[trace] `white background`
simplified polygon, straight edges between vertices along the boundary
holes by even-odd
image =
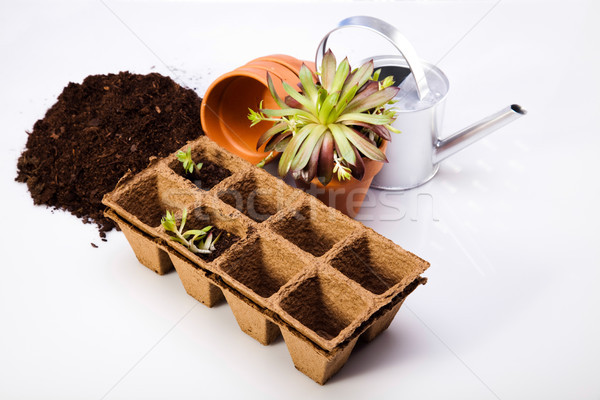
[[[2,2],[0,6],[0,188],[2,208],[0,298],[0,398],[88,399],[177,398],[270,398],[537,399],[600,399],[599,183],[600,59],[598,48],[600,7],[597,2],[465,1],[306,3],[106,2]],[[137,73],[162,72],[203,94],[212,79],[256,57],[279,52],[310,60],[321,37],[341,19],[359,13],[379,17],[397,26],[426,60],[437,64],[451,79],[444,130],[448,134],[513,102],[528,108],[529,114],[445,162],[435,180],[415,190],[391,196],[395,209],[377,205],[358,216],[369,226],[431,262],[428,284],[411,295],[389,329],[369,345],[356,349],[346,366],[323,388],[295,370],[282,339],[266,348],[240,331],[226,303],[210,310],[187,295],[175,273],[160,277],[139,265],[121,232],[112,232],[107,243],[100,242],[95,228],[66,213],[33,206],[25,185],[14,182],[17,159],[26,142],[26,133],[54,102],[67,82],[81,82],[86,75],[130,70]]]

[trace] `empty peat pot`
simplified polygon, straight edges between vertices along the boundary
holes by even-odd
[[[443,72],[436,66],[421,61],[411,44],[394,26],[376,18],[365,16],[355,16],[343,20],[322,39],[317,51],[315,64],[319,65],[327,49],[327,43],[330,35],[338,30],[351,27],[367,29],[378,34],[388,40],[401,54],[372,57],[376,69],[381,69],[380,80],[390,75],[394,77],[395,84],[401,89],[395,99],[398,112],[393,126],[403,133],[394,136],[387,148],[386,154],[389,161],[373,179],[371,187],[388,190],[402,190],[409,189],[422,185],[434,177],[438,170],[440,162],[478,140],[527,113],[520,105],[513,104],[486,118],[444,139],[440,138],[446,96],[449,89],[449,81]]]

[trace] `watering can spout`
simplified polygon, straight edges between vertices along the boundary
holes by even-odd
[[[433,163],[437,164],[447,158],[500,128],[517,119],[526,114],[528,112],[519,105],[513,104],[458,132],[445,139],[438,139],[435,145],[435,149],[433,157]]]
[[[440,139],[438,135],[442,125],[445,100],[450,88],[448,80],[444,73],[436,66],[421,60],[410,43],[393,25],[373,17],[365,16],[354,16],[342,21],[322,39],[317,50],[315,65],[319,66],[325,56],[330,36],[339,30],[347,28],[355,28],[366,29],[379,35],[393,45],[399,54],[395,55],[378,55],[371,58],[375,69],[380,69],[380,79],[392,76],[400,90],[395,99],[398,112],[392,126],[401,131],[387,147],[386,155],[392,162],[383,166],[381,170],[373,179],[371,187],[386,190],[405,190],[414,188],[424,184],[434,177],[439,170],[440,162],[528,112],[519,105],[514,104],[444,139]]]

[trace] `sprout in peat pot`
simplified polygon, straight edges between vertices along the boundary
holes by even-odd
[[[199,189],[206,191],[210,190],[216,185],[231,175],[231,171],[220,164],[218,159],[212,159],[208,158],[201,151],[197,153],[192,151],[192,147],[188,146],[186,150],[179,150],[176,154],[176,160],[170,165],[171,169],[181,176],[187,179],[191,182]],[[204,157],[203,162],[196,163],[193,159]]]
[[[198,254],[211,254],[215,249],[215,245],[221,234],[219,234],[215,239],[212,232],[210,232],[212,225],[199,230],[193,230],[183,231],[187,218],[187,208],[182,211],[181,223],[178,229],[175,217],[171,212],[167,211],[165,216],[161,220],[161,224],[166,231],[174,233],[176,235],[171,237],[171,239],[180,243],[187,247],[191,252]]]
[[[249,118],[253,125],[263,121],[274,122],[273,126],[262,135],[257,144],[257,149],[266,143],[265,151],[271,152],[266,158],[273,158],[275,152],[282,152],[278,172],[282,177],[291,172],[297,182],[310,183],[316,176],[323,186],[329,184],[335,174],[338,181],[346,181],[353,178],[361,181],[366,172],[363,157],[380,162],[388,162],[381,148],[383,140],[391,140],[390,131],[398,133],[391,125],[396,116],[396,111],[386,106],[394,103],[394,98],[399,91],[390,75],[379,82],[379,70],[375,71],[372,60],[351,71],[347,58],[338,65],[332,52],[328,51],[324,56],[318,83],[313,82],[313,75],[307,66],[303,65],[300,70],[301,93],[285,82],[281,82],[288,95],[283,101],[276,92],[270,75],[266,76],[270,92],[280,109],[263,109],[261,103],[259,111],[250,110]]]
[[[187,151],[178,150],[177,154],[177,159],[181,162],[184,170],[184,173],[189,174],[193,174],[195,170],[198,174],[199,173],[204,163],[195,163],[192,158],[191,151],[191,147],[188,147]]]

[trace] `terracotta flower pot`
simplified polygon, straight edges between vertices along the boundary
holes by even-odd
[[[302,62],[289,56],[274,55],[257,59],[221,76],[210,85],[203,99],[201,107],[201,119],[206,135],[227,150],[255,164],[268,155],[262,150],[256,150],[256,144],[260,136],[270,127],[269,123],[262,122],[252,127],[247,117],[249,112],[248,108],[257,109],[262,100],[264,108],[279,108],[268,91],[267,76],[267,71],[272,75],[276,92],[282,97],[287,96],[280,80],[282,80],[295,87],[299,82],[298,73]]]
[[[267,61],[274,62],[284,66],[298,75],[302,64],[304,64],[310,69],[313,74],[313,77],[316,83],[317,76],[315,72],[316,70],[314,62],[311,61],[301,60],[291,56],[279,54],[271,55],[258,58],[250,62]]]

